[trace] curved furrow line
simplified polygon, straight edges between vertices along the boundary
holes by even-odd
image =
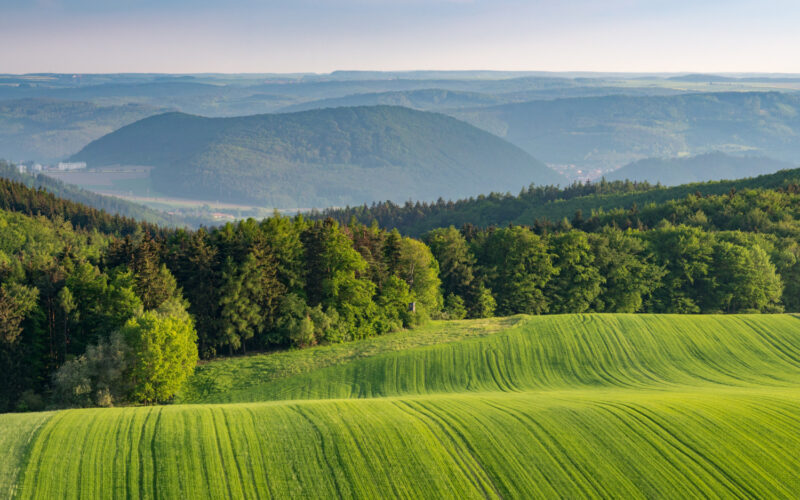
[[[729,489],[731,493],[738,497],[744,497],[757,498],[758,496],[746,485],[733,476],[704,454],[699,451],[688,442],[680,438],[677,434],[658,419],[653,417],[645,410],[626,403],[616,403],[619,407],[624,408],[637,420],[654,430],[657,435],[667,435],[665,442],[669,443],[680,453],[685,456],[711,474]]]
[[[322,454],[321,460],[317,461],[321,464],[326,464],[330,472],[330,476],[334,484],[336,491],[336,496],[343,499],[343,490],[340,481],[338,472],[342,467],[342,461],[336,450],[332,453],[336,455],[336,463],[339,467],[338,471],[332,462],[328,457],[330,452],[327,449],[331,447],[330,444],[326,445],[326,438],[318,426],[299,404],[291,408],[302,418],[307,422],[316,435],[320,446],[320,450]]]
[[[535,441],[541,443],[542,453],[553,462],[556,468],[562,472],[563,476],[572,480],[572,484],[584,497],[588,497],[592,496],[585,485],[588,479],[581,471],[567,465],[565,458],[558,448],[551,446],[552,440],[547,434],[542,432],[541,424],[537,423],[530,415],[516,411],[510,408],[503,406],[496,402],[486,401],[487,405],[507,415],[516,421],[534,437]],[[547,473],[542,475],[552,490],[554,495],[564,496],[564,488],[562,484],[554,483]],[[576,472],[581,473],[581,477],[576,477]]]
[[[484,498],[502,497],[486,472],[474,456],[467,449],[467,452],[461,451],[467,448],[462,436],[457,437],[448,430],[448,426],[440,419],[435,417],[417,402],[401,401],[393,402],[400,409],[404,411],[410,416],[424,423],[431,433],[448,453],[452,459],[465,474],[476,491],[481,492]],[[442,435],[447,441],[443,441]],[[490,487],[487,489],[487,482]]]

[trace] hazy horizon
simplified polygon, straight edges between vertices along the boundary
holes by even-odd
[[[300,0],[293,2],[238,0],[223,3],[210,0],[131,1],[71,0],[4,0],[0,13],[0,43],[13,49],[0,52],[0,73],[326,73],[336,70],[485,70],[514,71],[673,73],[800,73],[800,61],[793,53],[800,40],[794,21],[800,14],[800,4],[786,0],[756,2],[751,0],[713,1],[610,0],[599,5],[588,0],[554,2],[507,0]]]

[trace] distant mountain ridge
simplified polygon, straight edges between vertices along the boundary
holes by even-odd
[[[131,220],[142,221],[163,227],[187,227],[210,223],[210,221],[199,218],[193,220],[159,211],[139,204],[116,197],[101,195],[41,174],[20,173],[17,166],[9,163],[4,160],[0,160],[0,178],[25,186],[31,190],[44,190],[56,197],[99,210],[105,211],[112,216],[120,216]]]
[[[483,93],[431,88],[431,89],[354,94],[348,96],[310,101],[289,106],[280,111],[291,112],[334,107],[340,107],[374,105],[383,105],[402,106],[414,109],[425,110],[485,106],[500,104],[508,102],[500,97]]]
[[[533,101],[451,112],[453,116],[490,131],[529,152],[535,152],[537,158],[549,164],[578,165],[587,170],[609,171],[644,158],[702,154],[715,151],[770,157],[793,162],[800,158],[800,94],[772,92],[721,92],[717,93],[694,93],[666,96],[634,96],[616,95]]]
[[[797,165],[768,158],[747,156],[741,157],[716,152],[684,158],[651,158],[637,161],[604,175],[607,180],[619,180],[646,181],[653,184],[658,183],[669,186],[691,183],[728,179],[735,179],[773,173],[783,169],[797,169]]]
[[[371,106],[323,109],[294,113],[257,115],[232,118],[207,118],[179,113],[168,113],[141,120],[96,140],[71,158],[76,161],[85,161],[91,166],[130,164],[153,166],[152,179],[155,189],[168,195],[212,200],[243,201],[281,208],[340,206],[385,199],[404,201],[408,199],[434,200],[440,197],[465,197],[490,190],[515,191],[529,184],[565,184],[564,178],[517,147],[493,135],[448,116],[393,106]]]
[[[89,142],[121,127],[151,115],[166,112],[166,108],[132,103],[120,105],[101,105],[96,103],[45,98],[29,98],[24,99],[0,101],[0,156],[15,161],[37,160],[41,162],[54,161],[75,153]]]

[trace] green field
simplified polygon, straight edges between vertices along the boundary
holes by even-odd
[[[0,415],[0,470],[0,496],[16,490],[18,498],[136,498],[395,497],[461,498],[598,497],[637,498],[690,497],[795,497],[800,485],[800,320],[796,316],[568,315],[438,323],[416,330],[354,343],[212,362],[201,366],[175,406],[64,411],[44,414]]]

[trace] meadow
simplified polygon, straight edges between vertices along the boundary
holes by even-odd
[[[171,406],[64,411],[38,414],[0,415],[0,445],[9,451],[0,455],[0,495],[15,491],[18,498],[161,498],[370,497],[442,498],[619,497],[792,498],[800,486],[800,319],[792,315],[703,316],[591,314],[434,323],[422,329],[353,343],[217,361],[201,365],[190,384]]]

